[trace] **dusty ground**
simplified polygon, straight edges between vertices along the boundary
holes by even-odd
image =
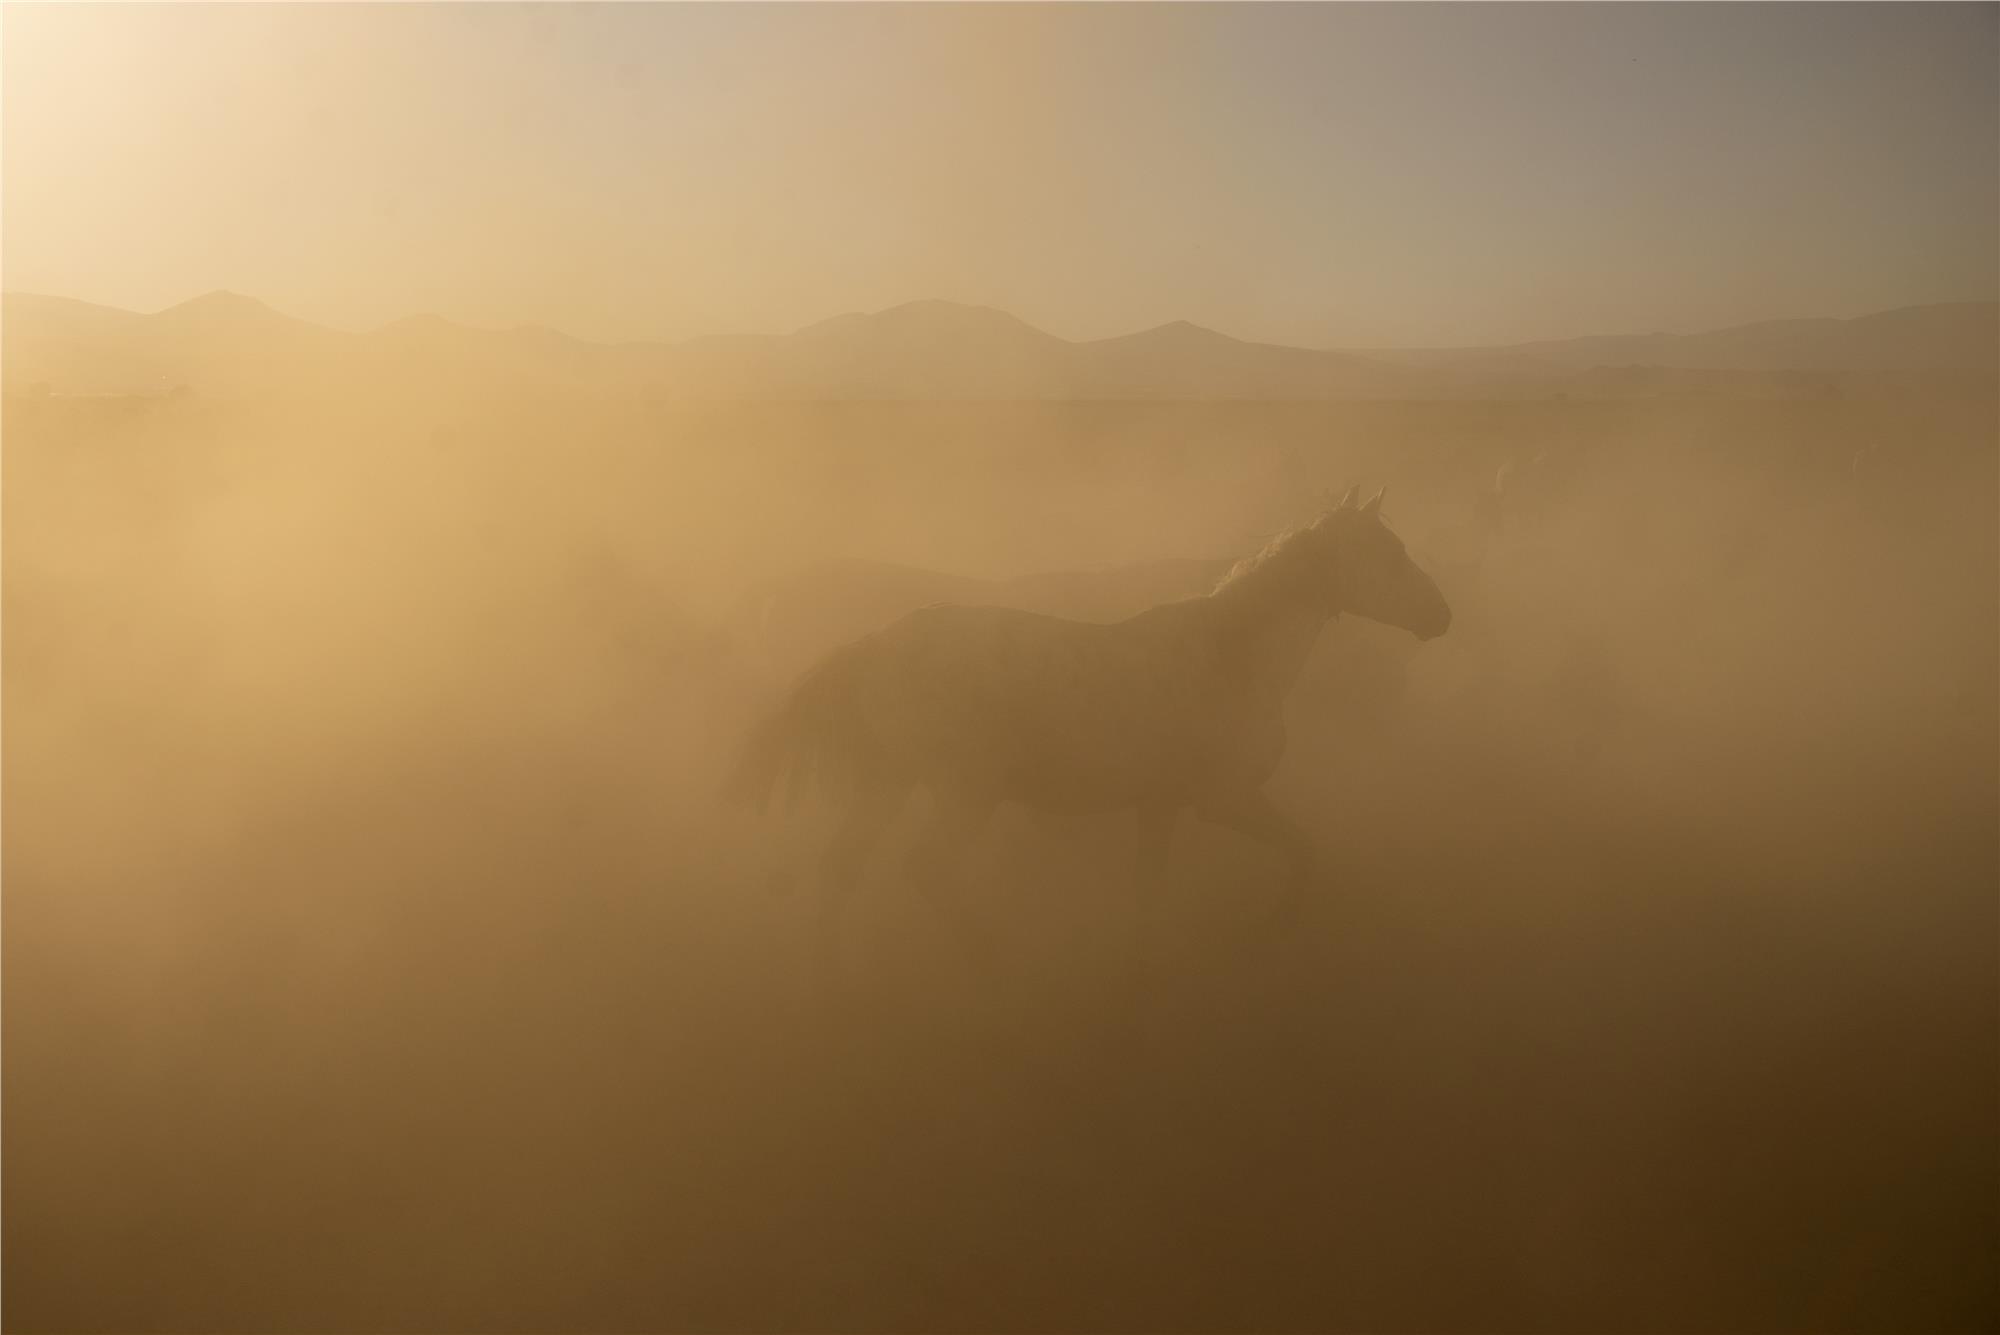
[[[5,1320],[10,1330],[832,1330],[1975,1331],[2000,1320],[1996,908],[1995,430],[1992,400],[1775,404],[642,408],[8,405],[5,488]],[[1329,851],[1324,889],[1294,936],[1251,933],[1279,869],[1222,833],[1184,825],[1166,894],[1167,952],[1137,1015],[1116,983],[1129,901],[1116,820],[1064,835],[1009,817],[979,860],[974,889],[1007,966],[997,984],[969,982],[910,890],[885,873],[866,908],[863,982],[838,1006],[811,997],[801,969],[810,899],[780,885],[809,858],[814,816],[758,829],[708,798],[726,750],[769,689],[737,666],[728,609],[752,582],[824,555],[872,556],[988,576],[1106,561],[1223,554],[1299,517],[1322,487],[1389,481],[1391,526],[1441,550],[1499,461],[1556,444],[1587,459],[1545,518],[1449,580],[1460,620],[1360,712],[1340,676],[1376,632],[1341,624],[1297,703],[1279,792]],[[1853,449],[1885,439],[1895,462],[1855,484]]]

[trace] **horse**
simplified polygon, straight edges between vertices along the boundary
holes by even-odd
[[[761,810],[813,779],[839,810],[837,830],[822,855],[817,957],[822,983],[835,977],[840,926],[872,854],[913,791],[923,785],[933,794],[932,810],[910,853],[909,870],[979,963],[985,949],[951,890],[954,870],[1002,802],[1066,816],[1117,810],[1136,812],[1138,833],[1132,866],[1139,897],[1132,953],[1143,969],[1154,895],[1180,814],[1185,810],[1269,846],[1288,863],[1285,916],[1300,908],[1316,865],[1311,840],[1263,791],[1286,747],[1283,707],[1322,628],[1344,613],[1382,622],[1427,641],[1447,631],[1452,610],[1381,517],[1382,491],[1360,504],[1353,489],[1335,505],[1241,561],[1207,594],[1163,603],[1117,622],[1089,623],[1002,607],[933,604],[831,652],[748,738],[725,792]]]

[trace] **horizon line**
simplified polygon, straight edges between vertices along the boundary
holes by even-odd
[[[1593,333],[1485,344],[1416,344],[1321,347],[1241,337],[1182,318],[1093,339],[1070,339],[1044,329],[1005,308],[945,298],[915,298],[868,310],[848,309],[805,323],[785,332],[715,332],[675,338],[604,339],[575,334],[550,325],[526,322],[503,326],[475,324],[431,311],[412,312],[365,328],[343,327],[288,313],[262,298],[228,288],[214,288],[148,312],[58,293],[0,288],[0,297],[26,297],[68,302],[140,318],[153,318],[218,297],[251,303],[282,319],[335,334],[364,338],[415,321],[432,321],[476,333],[497,334],[544,333],[577,343],[604,348],[679,347],[711,340],[789,338],[848,317],[874,318],[916,306],[946,307],[1001,316],[1042,337],[1073,346],[1090,346],[1181,327],[1243,345],[1301,351],[1359,355],[1418,352],[1459,353],[1509,350],[1606,339],[1685,338],[1782,324],[1847,323],[1908,311],[1964,306],[2000,306],[2000,296],[1898,304],[1846,316],[1779,316],[1682,332],[1659,330]]]

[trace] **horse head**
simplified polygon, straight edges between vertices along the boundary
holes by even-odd
[[[1451,610],[1433,579],[1417,565],[1401,541],[1382,519],[1381,509],[1386,487],[1364,502],[1357,502],[1358,488],[1351,488],[1339,503],[1324,513],[1310,529],[1327,580],[1324,590],[1331,612],[1348,613],[1406,630],[1424,641],[1444,634],[1451,623]]]

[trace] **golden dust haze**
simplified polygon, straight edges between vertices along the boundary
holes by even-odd
[[[1969,1331],[1999,1321],[2000,583],[1993,7],[1979,6],[8,6],[0,17],[4,594],[4,1325],[7,1331]],[[1358,484],[1452,609],[1436,639],[1347,614],[1324,626],[1284,706],[1285,752],[1265,788],[1319,858],[1297,919],[1274,921],[1287,870],[1273,849],[1183,812],[1164,865],[1135,876],[1135,813],[1005,806],[946,855],[992,970],[973,968],[947,925],[918,791],[853,900],[842,975],[815,973],[815,934],[844,794],[836,780],[765,814],[723,800],[731,770],[815,662],[927,604],[991,605],[1103,623],[1187,596]],[[965,688],[918,672],[908,702]]]

